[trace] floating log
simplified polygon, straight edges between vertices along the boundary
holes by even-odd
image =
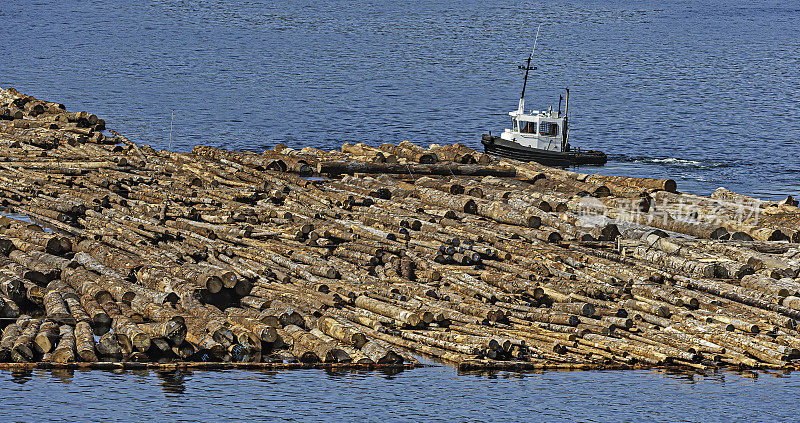
[[[475,165],[418,164],[395,164],[362,162],[350,161],[346,162],[338,161],[318,162],[316,171],[321,174],[333,175],[354,174],[360,173],[369,174],[429,175],[452,175],[483,176],[512,177],[516,175],[516,171],[512,168]]]
[[[310,353],[320,361],[325,362],[347,362],[351,361],[351,357],[343,350],[330,343],[326,342],[297,326],[293,325],[288,325],[283,328],[289,336],[293,339],[295,351],[299,352],[302,356]]]
[[[200,146],[188,154],[140,147],[119,133],[103,137],[104,122],[89,113],[78,113],[7,90],[0,90],[0,112],[12,119],[0,121],[0,205],[39,223],[0,217],[0,316],[4,321],[0,360],[27,366],[99,366],[98,360],[126,361],[118,366],[155,366],[155,360],[248,368],[288,361],[299,367],[344,362],[352,366],[415,363],[410,353],[490,368],[677,366],[691,369],[727,366],[791,369],[798,364],[800,303],[800,245],[788,242],[799,236],[800,211],[791,197],[777,204],[718,190],[711,198],[679,193],[673,180],[592,175],[507,160],[495,160],[462,145],[431,145],[428,149],[406,142],[376,146],[343,144],[341,153],[282,145],[258,155]],[[316,169],[323,177],[303,178]]]
[[[88,322],[83,321],[77,323],[74,330],[75,336],[75,344],[78,357],[83,361],[90,362],[95,362],[99,360],[95,352],[95,342],[91,327]]]
[[[52,352],[51,357],[52,361],[58,363],[66,363],[75,361],[76,341],[73,327],[68,325],[62,325],[60,328],[59,342],[54,351]]]
[[[13,361],[20,362],[28,362],[35,361],[35,355],[36,351],[34,346],[34,342],[41,323],[41,319],[30,319],[22,327],[22,331],[14,343],[11,349],[11,357]]]
[[[34,346],[37,352],[42,355],[53,351],[57,345],[60,332],[60,324],[47,320],[42,322],[34,339],[35,344]]]

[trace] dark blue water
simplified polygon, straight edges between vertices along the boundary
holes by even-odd
[[[243,371],[158,373],[145,371],[119,374],[104,372],[59,372],[37,371],[22,375],[0,370],[0,414],[7,421],[146,421],[156,418],[162,421],[323,421],[336,422],[359,421],[385,422],[426,421],[457,422],[535,421],[566,422],[682,421],[725,422],[735,421],[758,422],[796,421],[796,394],[800,379],[777,374],[743,375],[727,372],[707,376],[672,375],[656,371],[608,372],[551,372],[540,374],[459,375],[450,367],[433,367],[389,375],[377,372],[328,373],[321,371],[250,372]]]
[[[62,102],[71,110],[87,110],[105,118],[111,126],[138,142],[169,148],[171,111],[175,113],[171,148],[185,151],[198,144],[259,151],[281,142],[297,147],[338,148],[342,142],[460,142],[479,148],[480,133],[508,127],[508,111],[516,107],[522,78],[517,68],[527,56],[537,24],[543,23],[527,98],[529,108],[557,107],[560,90],[571,87],[571,144],[604,150],[612,157],[602,173],[677,178],[681,190],[705,195],[720,186],[766,198],[800,193],[800,73],[800,7],[794,2],[762,1],[618,1],[504,2],[500,1],[372,2],[153,1],[57,2],[5,0],[0,5],[0,87],[12,86],[37,97]],[[174,378],[153,373],[116,375],[102,372],[16,375],[0,371],[0,419],[5,420],[142,420],[164,415],[169,420],[218,420],[222,417],[311,420],[574,421],[629,421],[649,419],[676,421],[793,421],[798,379],[764,375],[754,380],[731,374],[689,378],[650,372],[595,372],[534,375],[462,376],[445,366],[404,372],[391,377],[378,373],[331,375],[320,371],[192,373]]]
[[[482,131],[499,132],[508,125],[507,112],[516,107],[522,80],[518,68],[532,46],[536,25],[543,24],[535,61],[538,66],[526,97],[529,108],[557,107],[560,89],[571,87],[572,144],[605,150],[612,158],[604,173],[676,178],[682,190],[704,195],[721,186],[767,198],[800,193],[796,175],[800,168],[800,5],[785,1],[569,1],[548,3],[483,1],[387,2],[369,1],[287,2],[237,1],[50,2],[5,0],[0,8],[3,59],[0,63],[0,86],[14,86],[26,93],[66,103],[70,110],[85,109],[105,117],[110,125],[136,141],[168,148],[171,113],[174,109],[173,149],[187,150],[198,143],[258,151],[282,141],[292,146],[339,147],[343,141],[441,143],[462,142],[477,148]]]

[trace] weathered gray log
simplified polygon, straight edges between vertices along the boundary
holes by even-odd
[[[540,217],[535,215],[525,213],[508,206],[507,204],[495,201],[494,202],[483,200],[478,200],[476,213],[482,216],[487,217],[498,222],[519,226],[537,228],[541,225],[542,221]]]
[[[676,192],[677,186],[675,180],[671,179],[635,178],[631,177],[611,176],[595,174],[589,174],[591,175],[586,175],[583,181],[589,183],[614,184],[629,187],[633,187],[657,190],[662,190],[670,192]]]
[[[44,320],[39,328],[34,340],[34,347],[39,354],[43,354],[51,352],[56,346],[59,338],[60,330],[59,332],[60,325],[52,321]]]
[[[134,348],[138,351],[143,352],[147,351],[150,346],[150,337],[135,323],[131,319],[126,316],[120,315],[113,317],[112,328],[117,335],[120,336]]]
[[[306,324],[304,317],[292,307],[281,301],[273,301],[270,308],[261,312],[259,315],[259,321],[268,318],[265,316],[273,316],[278,319],[278,320],[282,326],[293,325],[305,328]]]
[[[323,341],[301,328],[295,325],[288,325],[283,330],[293,339],[295,351],[302,352],[311,352],[323,362],[327,363],[334,362],[347,362],[351,360],[348,354],[334,345]]]
[[[78,269],[67,269],[62,272],[62,280],[71,286],[83,296],[89,296],[100,303],[114,300],[110,292],[102,287],[92,280],[93,278],[89,277],[84,269],[76,268]]]
[[[73,327],[68,325],[62,325],[60,328],[60,339],[55,349],[51,354],[51,361],[58,363],[67,363],[75,361],[76,341]]]
[[[91,327],[88,322],[83,321],[77,323],[74,330],[75,338],[75,343],[78,357],[83,361],[88,362],[95,362],[99,360],[95,352],[95,342]]]
[[[111,318],[107,313],[94,298],[88,295],[80,297],[81,304],[89,317],[91,325],[95,334],[101,335],[107,332],[111,326]]]
[[[64,324],[75,325],[75,318],[70,314],[64,301],[60,293],[57,291],[50,290],[44,297],[44,304],[48,319]]]
[[[228,321],[241,326],[256,335],[263,343],[274,343],[278,338],[278,334],[276,328],[277,324],[270,325],[254,318],[247,317],[243,314],[234,314],[228,313],[227,315]]]
[[[403,358],[393,351],[385,348],[376,342],[372,341],[368,341],[361,347],[361,351],[374,362],[378,364],[400,364],[403,362]]]
[[[595,310],[594,305],[587,303],[576,302],[574,303],[553,303],[551,309],[556,311],[588,317],[594,316]]]
[[[123,357],[123,349],[116,334],[110,332],[101,335],[97,343],[96,348],[99,356],[105,359],[108,358],[117,359]]]
[[[157,322],[138,324],[138,327],[148,336],[152,339],[155,338],[163,339],[169,342],[170,346],[178,346],[182,344],[186,337],[187,330],[183,319],[171,318],[161,322]]]
[[[5,327],[2,333],[0,340],[0,361],[5,362],[11,360],[11,352],[14,344],[21,334],[23,329],[16,323],[12,323]]]
[[[626,309],[642,311],[656,316],[663,317],[669,317],[671,313],[668,307],[661,305],[656,305],[651,303],[640,301],[632,300],[628,300],[623,303]]]
[[[748,288],[783,297],[800,295],[800,286],[796,286],[793,284],[785,284],[776,279],[760,274],[755,274],[742,277],[741,281],[741,285]]]
[[[4,236],[17,238],[29,243],[41,246],[47,253],[55,255],[60,255],[71,250],[71,244],[68,239],[62,237],[52,233],[45,232],[40,229],[36,230],[28,228],[7,229]]]
[[[722,187],[720,187],[709,196],[712,198],[727,201],[732,203],[761,208],[767,206],[765,201],[733,192]]]
[[[35,343],[35,339],[42,321],[39,319],[31,319],[23,329],[20,335],[15,341],[11,350],[11,357],[13,361],[22,362],[28,362],[35,361],[36,354]]]
[[[320,330],[329,336],[342,342],[353,346],[358,349],[362,348],[367,341],[366,336],[352,327],[344,324],[331,317],[323,316],[317,320],[317,325]]]
[[[395,164],[352,161],[345,162],[339,161],[318,162],[316,172],[323,174],[336,175],[361,173],[372,174],[398,174],[421,175],[454,175],[485,176],[489,175],[501,177],[513,177],[517,174],[513,168],[503,167],[494,167],[478,165],[456,165],[434,164]]]
[[[375,148],[362,143],[358,143],[353,145],[348,143],[344,143],[341,148],[342,152],[357,156],[368,158],[376,162],[383,163],[397,163],[397,156],[391,153],[381,151]]]
[[[385,153],[392,154],[405,159],[419,163],[426,164],[430,164],[437,163],[439,160],[435,153],[429,152],[422,148],[407,141],[403,141],[397,145],[386,143],[381,144],[378,148]]]
[[[356,298],[354,302],[355,306],[383,316],[391,318],[404,323],[410,326],[415,327],[421,324],[422,320],[418,314],[375,299],[363,295]]]

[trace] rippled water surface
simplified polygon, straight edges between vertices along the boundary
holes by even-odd
[[[379,372],[355,372],[333,373],[316,370],[273,372],[242,371],[157,373],[148,371],[117,374],[99,371],[35,371],[23,374],[0,371],[0,414],[8,421],[146,421],[157,417],[167,421],[438,421],[449,422],[542,421],[589,422],[654,421],[754,422],[759,421],[796,421],[795,399],[800,380],[796,375],[737,373],[725,372],[708,375],[672,375],[658,371],[606,372],[552,372],[537,374],[458,375],[453,368],[444,366],[417,369],[392,375]]]
[[[529,86],[527,106],[536,108],[557,107],[560,89],[571,87],[572,144],[605,150],[612,160],[602,171],[614,174],[676,178],[682,190],[705,195],[721,185],[765,198],[800,193],[796,175],[800,169],[800,7],[792,1],[563,1],[559,2],[440,0],[434,2],[334,1],[320,2],[221,1],[57,2],[5,0],[0,8],[0,35],[4,39],[0,86],[12,85],[24,92],[98,114],[135,141],[168,148],[171,113],[174,109],[173,149],[187,150],[198,143],[258,151],[283,141],[291,146],[339,147],[343,141],[440,143],[461,142],[480,148],[480,133],[508,127],[508,111],[516,107],[522,78],[516,67],[528,54],[537,24],[543,24],[535,61],[539,67]]]

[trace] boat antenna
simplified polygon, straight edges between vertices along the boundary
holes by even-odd
[[[561,117],[561,107],[563,99],[563,97],[561,94],[559,97],[559,101],[558,108],[557,117]]]
[[[524,98],[528,76],[529,70],[535,70],[538,68],[535,66],[531,67],[531,61],[534,54],[536,46],[538,41],[538,37],[541,26],[541,24],[539,24],[535,38],[533,49],[526,62],[526,66],[518,66],[520,70],[525,70],[524,81],[521,96],[519,103],[518,108],[519,113],[524,113]]]
[[[563,127],[564,125],[563,132],[564,133],[563,140],[562,151],[565,151],[568,144],[569,130],[568,112],[569,98],[569,87],[565,88],[566,94],[565,103],[564,116]]]

